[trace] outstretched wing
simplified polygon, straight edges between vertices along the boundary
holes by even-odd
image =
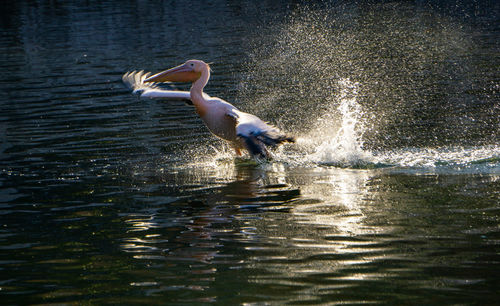
[[[265,146],[269,146],[273,147],[285,142],[295,142],[294,138],[286,135],[273,126],[266,123],[256,116],[254,115],[243,112],[236,109],[232,109],[226,114],[236,120],[236,135],[242,139],[247,149],[252,155],[262,157],[268,157],[268,153]]]
[[[183,100],[191,104],[190,95],[189,91],[167,90],[161,87],[156,83],[149,82],[145,83],[144,81],[151,73],[142,71],[133,71],[125,73],[122,77],[123,83],[135,94],[140,95],[141,98],[160,99],[168,99]]]

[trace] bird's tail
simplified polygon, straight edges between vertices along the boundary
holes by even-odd
[[[266,145],[274,147],[286,142],[293,143],[296,141],[293,137],[285,135],[286,134],[270,133],[261,133],[255,136],[257,139]]]
[[[242,135],[237,135],[244,140],[245,145],[250,154],[255,157],[264,158],[268,159],[270,156],[266,146],[275,147],[283,143],[288,142],[293,143],[296,141],[293,137],[282,134],[265,132],[260,133],[252,133],[248,136]]]

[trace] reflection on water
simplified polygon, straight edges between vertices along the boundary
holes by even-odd
[[[499,175],[423,174],[400,173],[398,169],[360,170],[332,168],[298,168],[279,163],[257,164],[244,161],[218,160],[219,167],[211,169],[202,165],[169,173],[153,165],[94,176],[82,175],[83,179],[64,183],[72,192],[50,196],[33,208],[32,198],[40,199],[45,189],[32,189],[32,196],[8,199],[2,234],[2,268],[5,279],[1,289],[11,294],[8,300],[34,301],[40,300],[55,302],[86,300],[97,302],[120,302],[125,292],[134,301],[149,303],[165,297],[172,302],[226,302],[230,303],[276,301],[319,303],[335,301],[362,302],[404,302],[409,298],[425,302],[458,300],[477,300],[474,292],[479,291],[483,301],[493,301],[495,292],[488,289],[497,277],[490,263],[497,261],[498,207],[497,199]],[[27,179],[24,183],[26,189],[37,182]],[[130,178],[118,184],[112,182],[121,178]],[[18,254],[13,259],[6,256],[14,251]],[[77,281],[72,281],[76,272],[79,276]]]
[[[396,304],[493,304],[497,302],[499,229],[500,157],[498,134],[497,4],[475,1],[472,5],[445,1],[425,2],[318,3],[197,1],[188,3],[104,2],[67,3],[37,1],[8,3],[0,13],[0,65],[4,72],[0,77],[0,296],[3,304],[281,304],[348,304],[371,303]],[[297,135],[300,143],[276,149],[274,161],[263,162],[234,158],[232,151],[210,135],[192,109],[179,102],[138,100],[120,84],[121,75],[129,69],[159,70],[192,58],[213,61],[213,76],[207,88],[209,95],[220,96]]]
[[[480,177],[465,179],[459,176],[430,176],[417,179],[403,175],[346,170],[334,170],[308,176],[314,181],[301,181],[303,198],[295,202],[291,216],[268,218],[256,222],[259,232],[269,245],[263,249],[253,250],[251,269],[262,269],[271,274],[254,276],[254,282],[263,285],[276,285],[276,278],[281,286],[295,292],[289,300],[317,303],[341,299],[354,303],[379,301],[381,294],[386,301],[407,301],[402,293],[409,289],[416,294],[422,294],[421,300],[429,302],[441,299],[448,301],[454,297],[438,294],[439,290],[447,291],[488,282],[494,276],[484,270],[487,259],[481,259],[482,255],[467,251],[469,247],[479,246],[486,240],[492,242],[493,236],[469,236],[470,232],[464,228],[477,226],[479,211],[490,211],[489,216],[478,223],[486,222],[495,227],[496,213],[489,210],[497,210],[493,200],[475,202],[478,208],[464,210],[460,217],[466,219],[450,224],[449,219],[459,206],[466,208],[474,197],[462,188],[467,180],[489,184],[498,180],[498,176],[486,179]],[[484,245],[479,253],[488,254],[494,247]],[[477,267],[483,277],[466,272]],[[440,190],[431,186],[448,186]],[[468,266],[472,261],[477,265],[473,268]],[[425,277],[430,271],[440,271]],[[361,296],[359,290],[365,292]]]
[[[201,191],[195,196],[176,200],[159,209],[150,210],[140,218],[132,214],[126,219],[127,235],[120,247],[140,262],[159,269],[168,268],[168,276],[148,278],[133,282],[133,286],[149,287],[153,296],[174,290],[220,301],[221,295],[217,288],[218,277],[232,277],[228,288],[246,288],[240,296],[229,301],[268,301],[274,299],[318,303],[339,299],[355,303],[380,301],[380,288],[384,288],[383,301],[404,301],[408,287],[416,296],[423,295],[423,302],[441,298],[439,290],[449,291],[489,282],[496,276],[486,270],[489,260],[468,249],[475,246],[488,257],[494,246],[489,246],[497,232],[495,217],[497,210],[494,199],[483,198],[475,202],[475,209],[466,208],[476,195],[469,193],[478,186],[498,186],[498,176],[426,175],[420,177],[384,170],[358,170],[327,168],[305,169],[289,168],[279,163],[263,165],[225,162],[227,176],[220,176],[220,172],[201,167],[183,171],[175,180],[186,179],[194,185],[187,187],[190,191]],[[226,181],[207,188],[205,182],[215,174]],[[473,269],[467,268],[471,260],[477,264]],[[482,273],[481,278],[469,273],[473,271]],[[494,297],[484,290],[486,300]],[[443,293],[442,300],[451,298]],[[175,273],[183,275],[180,281]],[[453,219],[458,214],[461,221]],[[278,292],[288,292],[286,297]],[[366,290],[362,296],[358,290]]]
[[[319,203],[298,206],[293,211],[299,221],[300,222],[331,227],[344,235],[355,235],[364,233],[362,225],[363,221],[363,212],[360,207],[368,192],[366,184],[374,173],[364,171],[346,170],[342,170],[338,171],[334,170],[319,175],[326,175],[325,181],[317,181],[312,185],[307,185],[302,188],[303,193],[309,197],[319,199]]]

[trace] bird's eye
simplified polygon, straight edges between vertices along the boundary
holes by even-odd
[[[190,66],[193,67],[194,67],[194,63],[190,63]]]

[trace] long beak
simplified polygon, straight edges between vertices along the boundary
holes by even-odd
[[[195,72],[192,67],[189,67],[185,64],[178,66],[162,72],[156,74],[150,77],[145,79],[144,82],[193,82],[197,80],[201,75],[201,73]]]

